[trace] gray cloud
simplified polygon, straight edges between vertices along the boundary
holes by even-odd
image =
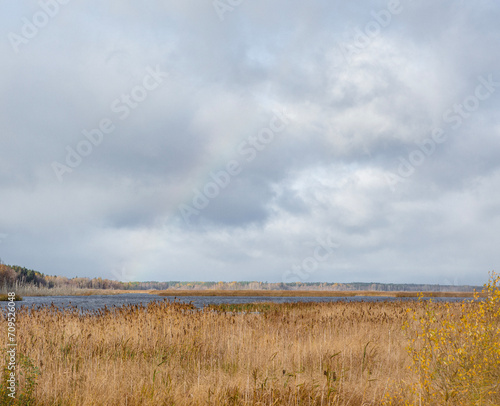
[[[340,246],[311,273],[308,280],[461,283],[482,283],[500,258],[493,244],[499,220],[499,123],[500,87],[495,85],[457,126],[455,107],[465,103],[485,77],[500,83],[498,5],[490,0],[473,3],[401,1],[395,13],[386,14],[393,3],[294,2],[243,2],[220,20],[211,2],[81,2],[74,0],[62,6],[34,36],[12,46],[12,34],[22,37],[41,5],[5,4],[0,7],[2,65],[0,69],[0,236],[0,255],[5,262],[22,264],[49,274],[113,277],[113,270],[123,269],[135,279],[282,280],[283,274],[312,254],[319,239],[330,235]],[[77,151],[89,131],[97,129],[107,119],[113,127],[76,166],[68,166],[68,148]],[[283,129],[268,135],[276,113],[285,111],[289,120]],[[425,152],[420,145],[432,139],[435,129],[443,129],[446,139]],[[157,68],[168,74],[154,89],[139,90],[152,85],[147,73]],[[236,162],[240,171],[217,184],[213,177]],[[208,189],[207,207],[195,208],[194,199]],[[54,161],[68,168],[59,180],[53,168]],[[181,208],[189,206],[194,210],[187,224]]]

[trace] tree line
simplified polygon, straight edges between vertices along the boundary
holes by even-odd
[[[277,283],[253,281],[240,281],[226,282],[209,281],[201,282],[177,281],[159,282],[155,281],[139,282],[124,282],[100,278],[76,277],[70,278],[63,276],[56,276],[46,275],[40,272],[20,266],[3,264],[0,259],[0,287],[6,287],[18,285],[28,285],[47,288],[64,287],[82,289],[144,290],[188,289],[197,290],[209,289],[230,290],[325,290],[348,291],[362,290],[379,291],[447,291],[470,292],[476,289],[481,291],[481,286],[459,285],[412,284],[376,283],[342,283],[308,282]]]

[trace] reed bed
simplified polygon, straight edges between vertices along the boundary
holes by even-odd
[[[75,308],[60,311],[54,307],[40,307],[30,311],[21,308],[17,317],[18,352],[31,361],[37,384],[34,396],[37,405],[251,405],[328,405],[379,405],[391,378],[403,374],[408,363],[402,330],[408,302],[259,304],[242,312],[228,311],[215,307],[208,307],[200,311],[187,304],[165,300],[142,306],[137,305],[98,311],[83,315]],[[1,332],[6,336],[6,324],[3,320]],[[416,302],[411,307],[422,306]]]
[[[421,301],[346,302],[276,304],[267,303],[233,306],[209,306],[200,310],[191,305],[165,299],[145,305],[133,305],[81,314],[77,308],[60,310],[51,305],[30,309],[19,308],[16,323],[19,367],[22,371],[18,384],[18,392],[24,396],[22,405],[216,405],[408,405],[416,399],[422,403],[421,393],[410,392],[405,399],[405,388],[418,388],[420,376],[409,369],[416,364],[408,352],[408,331],[429,314],[439,314],[444,304]],[[459,323],[464,305],[460,303],[448,303],[446,321]],[[7,337],[7,322],[4,316],[0,321],[0,335]],[[0,391],[0,399],[5,399],[4,383]]]

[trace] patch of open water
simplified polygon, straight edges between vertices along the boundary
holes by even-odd
[[[174,300],[174,297],[167,297],[151,294],[126,293],[128,294],[110,295],[70,296],[53,296],[31,297],[24,297],[22,301],[16,302],[16,307],[26,307],[35,308],[42,305],[53,305],[60,309],[74,306],[83,311],[93,311],[99,309],[117,307],[132,304],[146,304],[152,301]],[[238,297],[216,296],[206,297],[194,296],[176,297],[175,300],[186,303],[191,303],[198,308],[202,308],[206,305],[215,304],[237,304],[257,302],[291,303],[300,302],[330,302],[337,301],[354,302],[365,301],[374,302],[385,301],[418,300],[414,298],[375,297],[371,296],[341,297]],[[449,297],[445,298],[431,298],[435,301],[439,301],[450,302],[468,300],[470,298],[456,298]],[[2,302],[2,308],[6,308],[7,302]]]

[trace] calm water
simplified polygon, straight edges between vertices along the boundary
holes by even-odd
[[[16,302],[16,307],[20,306],[33,308],[42,305],[53,305],[60,308],[75,306],[82,311],[91,311],[104,308],[105,306],[109,308],[121,306],[129,304],[146,304],[152,301],[174,300],[173,296],[166,298],[161,296],[150,294],[122,294],[118,295],[67,296],[26,297],[20,302]],[[357,301],[365,301],[378,302],[376,301],[417,300],[412,298],[368,297],[361,296],[344,298],[326,297],[216,297],[180,297],[175,300],[187,303],[191,302],[196,307],[201,308],[206,305],[227,303],[228,304],[259,302],[290,303],[295,302],[321,302],[344,301],[352,302]],[[436,301],[460,301],[465,300],[462,298],[432,298]],[[5,308],[7,302],[2,302],[2,308]]]

